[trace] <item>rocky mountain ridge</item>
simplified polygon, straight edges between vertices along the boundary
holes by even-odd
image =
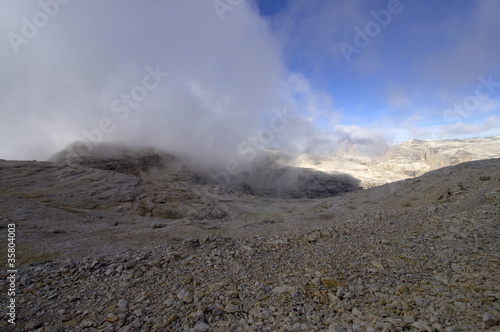
[[[411,176],[416,176],[421,175],[429,171],[469,161],[496,158],[500,157],[500,136],[492,136],[494,137],[445,140],[412,140],[401,143],[393,147],[389,148],[381,160],[374,165],[375,167]]]
[[[15,330],[24,331],[321,331],[500,331],[500,254],[500,159],[477,160],[430,171],[423,175],[363,189],[359,189],[379,172],[381,183],[391,171],[377,170],[367,173],[371,166],[331,157],[291,154],[279,151],[267,151],[255,166],[242,171],[232,184],[223,187],[208,169],[188,163],[179,157],[148,149],[142,150],[103,145],[94,155],[74,156],[63,151],[50,162],[0,160],[0,231],[5,232],[8,224],[16,224],[17,314]],[[10,285],[3,270],[0,274],[0,292],[5,295]],[[5,320],[1,320],[0,330],[12,330]],[[6,241],[1,241],[0,250],[6,252]],[[0,264],[6,265],[6,256],[0,256]]]
[[[390,148],[379,158],[367,155],[367,147],[349,146],[344,147],[344,152],[333,156],[296,153],[274,150],[264,150],[256,161],[251,166],[244,169],[224,184],[217,176],[217,169],[198,165],[194,166],[185,158],[152,149],[132,149],[128,147],[102,144],[88,154],[82,156],[74,153],[73,145],[53,156],[50,160],[60,162],[132,174],[147,173],[152,167],[161,170],[164,174],[190,176],[191,181],[220,186],[233,190],[259,196],[289,198],[317,198],[326,197],[359,188],[368,188],[421,175],[433,170],[469,161],[496,158],[500,157],[500,135],[486,138],[473,138],[461,140],[413,140],[404,142]]]
[[[280,199],[217,191],[214,187],[181,181],[160,183],[130,174],[73,165],[35,162],[0,162],[0,218],[2,231],[10,223],[15,223],[18,241],[17,260],[19,274],[16,330],[31,331],[342,331],[500,331],[500,281],[496,272],[500,269],[500,158],[466,163],[433,171],[416,178],[321,199]],[[6,295],[9,284],[3,271],[0,280],[0,291]],[[5,331],[10,328],[3,319],[0,326]],[[164,213],[173,208],[182,215]]]

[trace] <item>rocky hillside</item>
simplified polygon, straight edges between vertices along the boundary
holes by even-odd
[[[422,176],[375,187],[315,199],[289,198],[267,195],[251,193],[252,187],[266,189],[261,182],[248,178],[247,189],[224,189],[213,183],[206,171],[190,166],[180,159],[150,150],[115,150],[106,160],[102,155],[79,159],[59,155],[60,162],[0,161],[0,231],[7,233],[6,224],[16,224],[17,312],[16,327],[0,320],[0,330],[34,331],[383,331],[500,331],[500,221],[500,158],[470,162],[429,172]],[[290,156],[275,152],[274,165],[316,163],[311,156]],[[6,271],[0,272],[0,291],[4,299],[9,287]],[[6,241],[1,241],[0,250],[7,253]],[[6,255],[0,257],[0,264],[6,266]],[[316,166],[327,163],[318,156]]]
[[[413,140],[401,143],[389,149],[385,154],[381,162],[376,164],[377,168],[405,174],[409,176],[416,176],[421,175],[429,171],[469,161],[496,158],[500,157],[500,136],[483,138],[474,138],[459,140]]]
[[[160,170],[157,174],[166,177],[173,177],[199,183],[216,185],[227,190],[258,196],[282,198],[322,198],[362,188],[369,188],[421,175],[433,170],[469,161],[500,158],[500,136],[484,138],[475,138],[460,140],[413,140],[401,143],[388,149],[381,158],[369,153],[369,147],[377,146],[380,151],[384,145],[380,142],[365,142],[365,146],[357,142],[348,142],[334,155],[318,155],[303,153],[294,153],[275,150],[264,150],[254,162],[231,176],[223,169],[224,177],[220,176],[220,168],[190,162],[185,158],[150,149],[132,149],[128,147],[102,144],[89,153],[82,156],[75,153],[75,146],[70,146],[52,157],[51,161],[120,172],[135,175],[147,173],[153,168]]]
[[[314,165],[306,165],[297,162],[298,155],[283,152],[267,150],[252,164],[235,174],[230,175],[226,170],[211,166],[203,166],[180,156],[176,156],[152,149],[132,149],[125,147],[104,144],[96,148],[92,152],[81,156],[72,152],[73,145],[51,157],[51,161],[70,165],[114,171],[139,177],[144,179],[177,182],[182,181],[197,184],[217,186],[221,190],[246,194],[262,197],[287,198],[322,198],[359,189],[362,181],[352,176],[353,172],[345,166],[336,171],[335,165],[329,164],[322,168],[314,168]],[[217,175],[222,171],[226,177]],[[360,167],[355,165],[358,174]]]

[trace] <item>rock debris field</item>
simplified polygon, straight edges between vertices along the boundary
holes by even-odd
[[[36,163],[2,162],[2,184],[0,206],[1,230],[4,235],[8,223],[16,222],[19,260],[25,255],[18,268],[15,327],[3,319],[0,323],[0,330],[33,331],[390,331],[500,331],[500,158],[467,163],[435,171],[414,179],[317,200],[276,200],[257,197],[250,207],[244,203],[250,198],[235,194],[232,203],[211,206],[224,210],[226,217],[197,223],[196,218],[185,217],[180,221],[134,215],[136,200],[125,204],[123,216],[107,203],[106,208],[69,207],[68,200],[50,198],[44,190],[20,181],[16,191],[12,182],[20,171],[35,167],[53,167]],[[106,243],[106,234],[91,235],[104,232],[133,233],[143,229],[133,243]],[[8,283],[4,269],[0,283],[2,304],[6,303]],[[296,210],[277,217],[273,206],[295,206]],[[43,213],[64,206],[63,214],[52,219]],[[71,230],[78,230],[82,239],[71,249],[71,242],[77,235]],[[21,206],[40,210],[38,217],[27,212]],[[193,195],[214,196],[200,187]],[[23,188],[41,195],[23,196]],[[135,222],[120,224],[122,219],[135,217]],[[220,194],[219,200],[228,200],[231,194]],[[71,225],[87,217],[84,225]],[[39,175],[33,172],[22,181]],[[149,190],[138,185],[132,190]],[[1,264],[6,267],[5,258],[2,254]],[[66,218],[66,226],[57,221]],[[95,217],[95,213],[102,213],[102,218]]]

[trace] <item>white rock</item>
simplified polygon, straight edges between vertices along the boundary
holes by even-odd
[[[296,287],[284,285],[285,286],[279,286],[272,289],[272,292],[279,294],[287,292],[291,293],[295,293],[296,291]]]
[[[195,324],[194,329],[197,332],[205,332],[209,330],[210,330],[210,326],[207,324],[201,321],[199,321]]]
[[[496,325],[499,324],[500,320],[499,318],[489,313],[484,313],[482,317],[483,323],[485,323],[488,328]]]

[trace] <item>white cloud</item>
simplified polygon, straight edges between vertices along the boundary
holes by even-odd
[[[331,131],[317,130],[318,120],[325,127],[333,129],[339,114],[328,95],[313,88],[305,75],[287,72],[281,58],[281,44],[271,32],[267,22],[244,2],[226,14],[225,20],[221,22],[210,2],[184,1],[157,3],[114,0],[105,2],[71,2],[58,13],[42,31],[25,45],[21,45],[17,55],[4,39],[0,45],[12,64],[11,68],[4,66],[0,84],[8,86],[0,107],[3,120],[0,124],[1,145],[0,157],[10,159],[44,159],[76,140],[90,140],[89,147],[97,145],[102,140],[153,146],[176,152],[186,152],[212,162],[226,163],[231,158],[238,158],[238,146],[249,137],[257,135],[268,124],[266,120],[273,116],[273,110],[286,108],[298,117],[268,145],[297,151],[305,150],[323,152],[331,151],[338,139]],[[34,5],[29,8],[12,6],[11,11],[3,11],[0,18],[10,17],[9,23],[2,26],[2,33],[20,30],[21,17],[41,9]],[[151,70],[158,70],[166,75],[156,82],[151,78]]]
[[[272,21],[275,29],[285,45],[285,57],[289,54],[293,54],[305,62],[312,70],[312,75],[321,75],[331,67],[331,62],[344,66],[346,62],[344,56],[339,47],[339,42],[352,40],[352,30],[354,26],[366,23],[363,2],[359,1],[338,1],[320,0],[312,1],[292,0],[284,12]]]
[[[98,129],[100,121],[109,118],[116,130],[103,135],[105,140],[136,142],[146,145],[157,145],[170,150],[179,150],[219,157],[245,135],[259,128],[259,116],[273,107],[280,107],[283,102],[277,97],[285,76],[285,70],[280,58],[280,47],[264,21],[245,3],[237,7],[221,23],[211,2],[181,1],[139,3],[134,1],[102,1],[70,2],[60,9],[59,13],[27,43],[19,46],[19,53],[15,53],[7,38],[2,38],[0,46],[3,56],[1,69],[0,86],[4,87],[0,104],[1,121],[0,126],[1,139],[0,158],[32,158],[43,159],[76,139],[84,139],[83,131]],[[122,119],[111,110],[113,102],[142,84],[146,66],[156,67],[171,74],[135,108],[130,107],[126,117]],[[11,31],[21,33],[23,16],[30,17],[40,9],[37,4],[28,5],[11,3],[0,12],[1,36]]]
[[[496,115],[493,115],[483,120],[466,122],[464,121],[458,121],[451,123],[444,124],[440,121],[426,123],[421,121],[421,118],[415,116],[408,119],[405,124],[406,135],[407,137],[427,139],[448,139],[474,137],[483,137],[497,135],[500,133],[500,117]]]
[[[432,34],[441,38],[441,42],[436,43],[435,47],[418,59],[415,64],[416,73],[426,80],[439,80],[448,83],[450,87],[457,85],[474,83],[479,75],[487,75],[495,71],[498,75],[498,55],[500,51],[500,44],[494,42],[498,37],[500,30],[500,22],[497,17],[500,10],[500,2],[493,0],[477,0],[470,3],[470,9],[466,11],[466,15],[457,16],[449,14],[440,21],[439,25],[431,25],[424,31],[420,30],[414,32],[423,35]]]
[[[500,132],[500,117],[495,115],[488,118],[481,122],[477,123],[470,123],[458,122],[440,127],[436,132],[436,137],[441,138],[457,138],[477,136],[487,136],[498,135]]]
[[[0,158],[46,158],[76,139],[85,139],[83,132],[98,129],[104,119],[110,119],[115,129],[103,135],[105,140],[155,145],[172,151],[188,151],[203,158],[224,162],[235,154],[240,143],[266,126],[274,110],[286,108],[299,116],[273,140],[270,147],[326,153],[333,151],[347,138],[354,142],[370,142],[382,147],[380,137],[403,137],[404,120],[413,114],[421,114],[426,121],[442,117],[442,106],[462,102],[469,92],[462,87],[475,82],[477,77],[497,70],[498,45],[490,42],[498,36],[498,1],[474,1],[469,19],[464,22],[449,15],[440,23],[430,22],[426,31],[403,30],[411,36],[438,34],[447,41],[446,46],[433,48],[427,43],[422,44],[423,51],[408,55],[408,50],[391,48],[391,38],[399,41],[406,21],[417,19],[408,8],[407,20],[396,19],[351,67],[347,65],[338,45],[341,41],[353,39],[353,27],[366,24],[370,11],[386,8],[387,0],[367,3],[360,1],[292,0],[284,12],[271,21],[261,18],[254,7],[244,1],[220,20],[211,1],[203,2],[192,0],[160,2],[110,1],[72,1],[59,7],[58,12],[15,52],[7,36],[11,32],[22,34],[24,16],[29,20],[41,10],[39,2],[0,1],[0,55]],[[500,102],[491,95],[468,120],[471,124],[447,124],[443,128],[420,125],[407,126],[408,135],[445,135],[481,132],[488,133],[494,130]],[[363,105],[358,118],[371,109],[384,109],[379,105],[374,106],[363,88],[373,81],[377,82],[375,88],[388,94],[386,115],[395,119],[381,130],[375,127],[341,126],[342,113],[349,114],[352,110],[338,108],[340,98],[352,98],[354,105]],[[113,103],[143,84],[147,66],[157,67],[170,74],[128,113],[113,112]],[[333,86],[350,85],[349,96],[331,94],[330,86],[318,88],[326,80]],[[416,98],[437,100],[437,105],[416,105]],[[306,71],[302,73],[288,69],[298,63]],[[478,124],[487,115],[493,120]],[[412,2],[413,9],[426,5]],[[495,81],[500,77],[494,72]]]

